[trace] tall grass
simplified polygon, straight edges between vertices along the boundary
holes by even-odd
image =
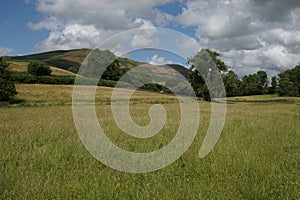
[[[241,103],[229,104],[225,126],[219,141],[211,153],[203,159],[198,159],[198,152],[209,125],[210,113],[210,103],[199,101],[201,116],[200,126],[196,137],[190,148],[177,161],[165,168],[154,172],[141,174],[133,174],[120,172],[107,167],[91,156],[82,144],[76,132],[72,116],[70,93],[70,86],[59,86],[19,85],[20,97],[28,101],[24,106],[0,107],[0,199],[68,199],[72,198],[83,199],[299,199],[300,195],[299,181],[300,133],[300,107],[296,104],[266,103]],[[180,117],[178,105],[173,96],[155,94],[138,91],[133,98],[136,102],[130,105],[131,114],[136,123],[143,125],[149,123],[148,109],[151,105],[150,97],[155,97],[155,103],[163,102],[168,114],[168,119],[163,131],[152,138],[142,140],[135,139],[126,135],[115,126],[110,109],[110,105],[103,103],[96,105],[99,122],[111,140],[116,144],[124,149],[136,152],[147,152],[157,149],[171,141],[178,128]],[[96,99],[101,100],[109,98],[111,90],[106,88],[99,88]],[[46,104],[48,98],[49,102],[62,101],[62,104]]]

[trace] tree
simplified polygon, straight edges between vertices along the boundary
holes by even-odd
[[[268,77],[266,72],[264,71],[259,71],[256,73],[257,89],[259,94],[266,94],[268,91]]]
[[[224,72],[228,71],[228,67],[223,61],[219,59],[220,54],[216,52],[212,51],[208,49],[202,49],[201,51],[197,53],[194,57],[188,59],[189,63],[193,64],[189,70],[188,77],[188,79],[192,86],[194,90],[197,97],[203,97],[204,100],[210,101],[211,97],[211,95],[220,96],[215,94],[210,94],[210,92],[214,92],[218,93],[222,91],[218,91],[219,86],[215,85],[213,85],[219,81],[216,81],[216,80],[218,76],[218,72]],[[208,86],[211,88],[215,88],[214,91],[209,91],[207,85],[207,84],[211,84]],[[215,65],[217,69],[217,70],[211,66]],[[197,66],[197,70],[196,68],[195,66]]]
[[[118,60],[116,59],[107,67],[102,76],[102,79],[118,81],[122,76],[124,73],[124,71],[120,69],[120,65]]]
[[[241,82],[238,77],[239,76],[232,71],[229,71],[227,74],[223,75],[224,86],[225,86],[226,91],[226,95],[227,97],[236,96],[240,95],[240,86]]]
[[[278,88],[278,92],[280,96],[300,96],[300,65],[299,65],[295,67],[295,68],[287,70],[279,74],[278,73],[279,79]]]
[[[2,56],[0,59],[0,101],[8,101],[12,99],[17,93],[10,71],[8,69],[9,64],[3,60]]]
[[[271,94],[275,94],[276,93],[277,85],[278,87],[277,77],[275,76],[274,75],[271,79],[271,87],[269,89],[269,93]]]
[[[35,76],[48,76],[50,75],[52,71],[48,65],[44,62],[40,61],[31,61],[28,65],[28,73],[29,73]]]
[[[111,78],[111,74],[107,71],[109,70],[113,70],[119,67],[119,64],[114,64],[116,57],[111,51],[107,50],[103,50],[95,49],[90,53],[85,61],[82,65],[81,69],[80,74],[86,77],[98,79],[100,78],[100,74],[101,75],[104,80],[106,78]],[[103,74],[106,77],[104,78],[103,78]]]
[[[243,96],[244,95],[257,95],[266,94],[268,89],[268,80],[267,73],[264,71],[258,71],[257,73],[244,76],[242,79],[240,90]]]
[[[67,70],[76,74],[77,74],[79,69],[76,67],[69,67]]]
[[[220,59],[218,58],[222,55],[220,53],[213,51],[212,51],[209,49],[204,49],[210,56],[213,61],[220,72],[227,72],[229,67]]]

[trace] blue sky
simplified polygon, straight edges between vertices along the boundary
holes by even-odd
[[[3,0],[0,16],[0,55],[20,55],[62,49],[85,48],[94,48],[104,40],[115,34],[135,28],[158,27],[167,28],[181,32],[199,43],[200,48],[209,48],[221,53],[224,61],[236,72],[240,75],[253,73],[259,70],[265,70],[270,75],[274,75],[282,71],[293,67],[300,63],[300,1],[296,0],[283,1],[279,0],[254,1],[222,0],[133,0],[129,1],[117,0],[46,0]],[[142,51],[131,57],[154,63],[174,62],[179,63],[183,61],[163,51],[145,51],[143,55]],[[133,35],[129,46],[118,46],[119,50],[123,48],[151,45],[161,39],[155,33],[146,33]],[[192,56],[200,49],[188,40],[181,40],[182,44],[177,45],[178,52],[189,52],[183,56]],[[174,45],[170,41],[169,46]]]
[[[0,41],[0,47],[4,47],[16,49],[11,54],[23,54],[30,53],[32,50],[34,45],[40,41],[46,38],[49,32],[49,31],[45,30],[33,31],[29,29],[27,25],[29,22],[40,21],[44,16],[43,14],[36,11],[35,5],[33,2],[25,3],[25,1],[15,0],[1,1],[2,7],[0,14],[0,21],[1,27],[0,36],[1,34]]]

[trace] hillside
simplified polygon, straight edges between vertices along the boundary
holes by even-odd
[[[67,70],[71,67],[79,68],[86,57],[91,51],[90,49],[75,49],[73,50],[60,50],[41,53],[23,56],[17,56],[7,57],[7,60],[13,64],[13,68],[17,71],[25,71],[26,66],[30,61],[34,60],[38,60],[43,61],[52,66],[52,71],[56,74],[62,73],[57,68],[63,69],[63,70]],[[126,58],[119,57],[118,60],[122,68],[130,69],[140,65],[145,64],[145,63],[140,62]],[[176,70],[184,76],[187,77],[188,69],[180,65],[174,64],[168,64],[168,66]],[[165,66],[153,66],[159,70],[164,71],[164,73],[172,75],[174,73],[164,67]],[[66,75],[64,71],[62,75]],[[67,74],[70,75],[72,74]]]
[[[18,56],[8,57],[8,61],[27,62],[34,60],[38,60],[43,61],[52,66],[66,70],[71,67],[80,67],[81,63],[90,52],[92,50],[86,49],[76,49],[74,50],[61,50],[42,53],[23,56]]]
[[[9,67],[10,70],[14,72],[25,72],[27,71],[27,67],[29,63],[29,61],[15,62],[17,61],[11,61]],[[50,68],[52,71],[51,75],[58,76],[76,76],[76,74],[67,70],[62,69],[52,66],[50,66]]]

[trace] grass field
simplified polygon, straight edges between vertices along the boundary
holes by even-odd
[[[10,64],[9,66],[10,70],[18,72],[25,72],[27,71],[27,67],[29,63],[30,62],[9,62]],[[69,71],[61,69],[56,67],[50,66],[51,71],[52,69],[51,75],[60,76],[75,76],[77,75]]]
[[[72,86],[28,85],[16,85],[19,92],[18,98],[26,100],[21,105],[0,106],[0,199],[136,199],[300,199],[300,170],[299,166],[300,150],[300,111],[299,98],[294,98],[294,103],[266,102],[268,103],[232,102],[227,105],[227,113],[226,122],[221,137],[212,152],[203,159],[198,159],[198,153],[209,125],[210,113],[210,103],[199,101],[201,118],[200,125],[197,135],[189,150],[171,165],[165,168],[151,173],[133,174],[120,172],[107,167],[92,157],[82,144],[76,131],[72,116]],[[100,124],[114,143],[125,149],[136,152],[146,152],[157,149],[171,141],[179,126],[180,114],[177,101],[173,96],[139,91],[135,92],[130,105],[132,117],[138,124],[149,124],[148,109],[153,103],[162,103],[168,113],[168,120],[163,130],[157,135],[148,139],[135,139],[125,135],[116,127],[111,114],[109,100],[112,88],[99,87],[96,96],[96,108]],[[274,96],[266,96],[257,98],[267,99],[278,98]],[[256,97],[243,97],[252,99]]]

